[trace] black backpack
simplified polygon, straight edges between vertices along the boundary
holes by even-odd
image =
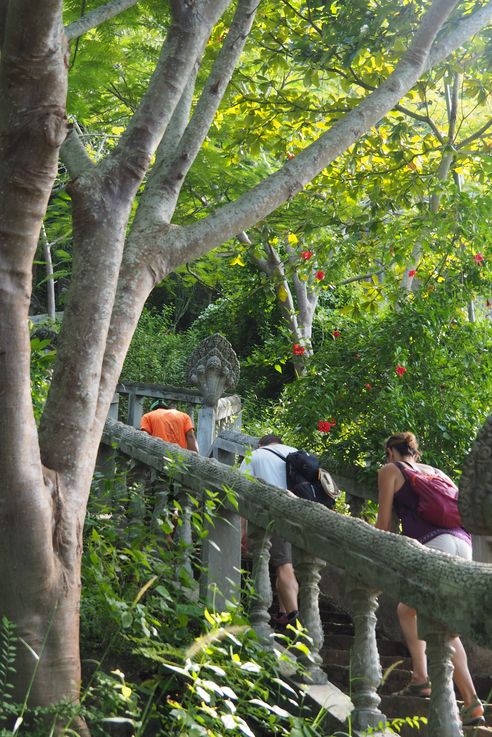
[[[327,493],[323,487],[320,478],[320,466],[318,458],[314,455],[310,454],[303,450],[299,450],[290,453],[285,457],[270,447],[264,446],[260,449],[269,451],[286,462],[286,466],[287,488],[297,496],[303,499],[320,503],[329,508],[333,507],[335,503],[335,498]]]

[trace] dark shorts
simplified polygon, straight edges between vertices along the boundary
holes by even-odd
[[[291,544],[280,537],[277,534],[273,533],[271,537],[270,563],[275,569],[286,564],[292,563],[292,553]]]

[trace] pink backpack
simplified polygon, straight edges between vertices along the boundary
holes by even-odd
[[[410,484],[418,499],[417,513],[424,521],[441,528],[450,528],[463,527],[458,506],[458,490],[454,483],[439,475],[428,475],[414,469],[398,461],[396,464],[405,478]]]

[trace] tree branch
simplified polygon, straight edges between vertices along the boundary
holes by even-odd
[[[448,57],[451,53],[464,44],[473,36],[492,21],[492,0],[484,6],[470,15],[460,19],[454,28],[443,34],[433,46],[429,55],[424,71],[430,70]]]
[[[452,86],[446,84],[446,98],[448,118],[448,143],[452,145],[456,134],[456,127],[458,111],[458,96],[461,78],[461,74],[455,73],[453,77],[453,82]]]
[[[111,1],[94,9],[75,21],[69,24],[65,28],[65,35],[68,41],[70,41],[78,38],[88,31],[115,17],[131,7],[137,4],[138,0],[111,0]]]
[[[165,222],[170,221],[186,176],[196,158],[206,137],[241,54],[252,25],[258,4],[258,0],[239,0],[234,18],[226,38],[214,64],[211,73],[179,144],[173,151],[173,156],[161,156],[159,163],[155,165],[150,176],[142,201],[140,216],[151,217],[156,221]]]
[[[64,142],[60,150],[60,158],[67,169],[71,178],[73,179],[94,168],[94,163],[90,158],[85,147],[82,142],[74,125],[72,125]]]
[[[368,273],[349,278],[335,284],[334,286],[337,287],[349,284],[354,282],[366,280],[374,276],[378,276],[384,273],[385,269],[380,269],[377,271]]]
[[[282,168],[233,202],[226,205],[210,216],[183,229],[177,236],[170,259],[172,266],[200,255],[221,242],[248,228],[265,217],[280,205],[291,198],[359,138],[363,133],[374,125],[396,105],[404,94],[414,85],[428,65],[427,60],[436,35],[459,0],[435,0],[425,15],[408,50],[393,72],[378,89],[369,95],[353,110],[334,124],[331,129],[291,160],[286,162]]]
[[[203,0],[193,4],[183,19],[172,23],[155,70],[140,104],[118,144],[100,166],[103,172],[116,179],[121,175],[130,173],[139,183],[147,171],[151,159],[164,134],[198,58],[215,24],[232,0]]]
[[[481,137],[492,125],[492,117],[482,126],[478,130],[471,134],[458,144],[455,145],[458,150],[467,146],[473,142]]]

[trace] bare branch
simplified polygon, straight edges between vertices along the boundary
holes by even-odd
[[[63,163],[66,167],[72,179],[94,168],[94,164],[90,158],[85,147],[82,142],[77,132],[76,128],[72,125],[60,151],[60,157]]]
[[[492,117],[482,126],[478,130],[471,134],[458,144],[456,146],[457,149],[462,149],[481,137],[492,125]]]
[[[452,143],[456,134],[456,127],[458,111],[458,96],[461,79],[461,75],[455,72],[453,79],[453,85],[446,85],[446,99],[448,119],[448,143]]]
[[[173,156],[160,156],[161,161],[155,165],[149,179],[142,201],[140,216],[147,216],[148,211],[154,219],[166,222],[170,221],[186,176],[202,146],[243,49],[252,25],[259,0],[239,0],[235,15],[226,38],[214,64],[209,78],[178,146],[174,148]]]
[[[346,285],[354,282],[366,280],[374,276],[378,276],[384,273],[385,269],[380,269],[377,271],[368,273],[352,277],[344,280],[335,284],[336,287]]]
[[[425,115],[412,110],[400,104],[394,105],[394,110],[398,111],[415,120],[424,123],[429,126],[440,143],[444,144],[444,138],[436,125],[428,113]],[[373,91],[378,88],[366,82],[359,77],[352,68],[350,70],[352,79],[357,85],[369,91]],[[340,74],[346,78],[350,79],[349,75],[344,74],[340,71],[336,69],[332,69],[335,73]]]
[[[74,40],[90,30],[115,17],[131,7],[137,4],[138,0],[111,0],[111,1],[96,8],[72,23],[68,24],[65,28],[65,34],[68,41]]]

